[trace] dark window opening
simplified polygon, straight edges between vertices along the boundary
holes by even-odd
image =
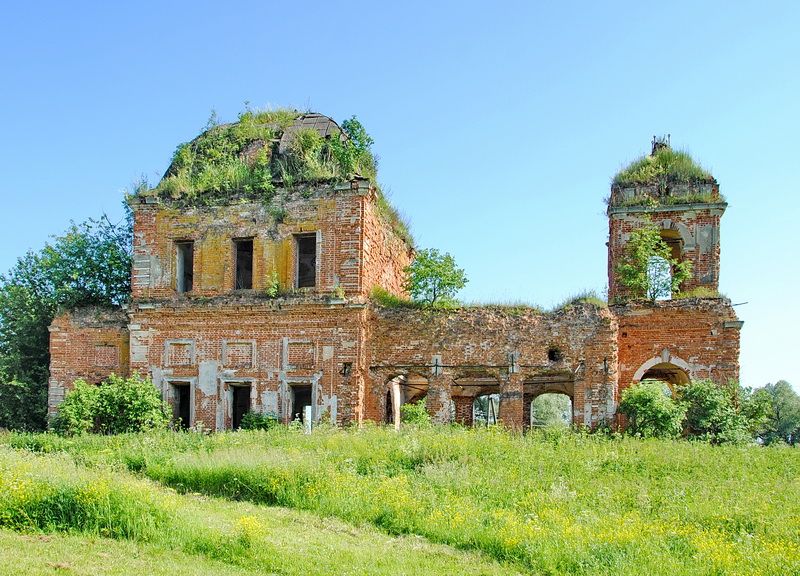
[[[189,383],[172,383],[173,403],[173,420],[176,428],[184,429],[188,429],[191,424],[190,418],[191,412],[191,388]]]
[[[662,229],[660,233],[662,241],[666,244],[670,251],[671,258],[680,262],[683,249],[683,241],[678,230],[670,229]]]
[[[252,289],[253,263],[253,239],[234,240],[235,248],[235,289]]]
[[[548,361],[553,362],[558,362],[563,359],[563,355],[560,349],[555,347],[551,347],[548,351]]]
[[[308,406],[312,406],[312,391],[310,385],[305,385],[301,386],[292,386],[292,402],[291,419],[305,422],[305,408]]]
[[[190,292],[193,288],[193,242],[188,241],[176,243],[177,254],[176,273],[177,283],[176,287],[178,293]]]
[[[297,288],[312,287],[316,286],[316,254],[317,250],[316,243],[316,235],[303,235],[296,238],[297,246]]]
[[[251,406],[250,401],[251,385],[237,385],[232,386],[233,394],[232,427],[235,430],[240,428],[243,416],[250,411]]]

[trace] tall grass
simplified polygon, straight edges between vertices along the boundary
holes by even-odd
[[[98,459],[94,468],[81,467],[64,454],[40,455],[0,448],[0,528],[26,533],[59,533],[110,538],[175,550],[182,555],[181,563],[186,564],[186,555],[198,557],[196,573],[202,573],[209,560],[219,561],[247,572],[291,574],[427,574],[429,569],[442,574],[511,574],[515,571],[474,554],[462,553],[428,543],[387,537],[374,531],[351,527],[335,522],[322,522],[310,515],[178,494],[144,479],[132,477],[129,473],[111,470]],[[26,573],[21,565],[14,573]],[[380,559],[375,560],[375,551],[380,551]]]
[[[416,534],[464,549],[473,549],[534,572],[557,574],[787,574],[800,572],[800,451],[749,447],[719,447],[681,442],[622,439],[548,431],[517,438],[500,431],[438,428],[400,432],[372,427],[359,431],[319,431],[309,437],[282,429],[265,433],[236,433],[197,438],[190,434],[123,437],[103,449],[103,441],[78,439],[57,446],[42,441],[40,448],[67,450],[86,463],[122,462],[177,490],[302,509],[356,523],[371,523],[392,534]],[[15,443],[31,442],[32,437],[16,437]]]

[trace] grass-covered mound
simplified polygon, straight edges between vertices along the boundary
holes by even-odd
[[[390,429],[368,428],[360,431],[320,430],[309,436],[283,429],[260,433],[138,435],[63,439],[49,435],[4,437],[8,444],[37,451],[66,451],[75,461],[88,466],[122,465],[179,491],[295,508],[357,524],[370,523],[391,534],[417,534],[435,542],[478,551],[529,572],[548,574],[788,574],[800,572],[800,451],[752,446],[712,446],[687,442],[611,438],[566,432],[540,432],[521,437],[490,429],[432,428],[396,432]]]

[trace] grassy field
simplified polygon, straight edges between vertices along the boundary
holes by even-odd
[[[67,554],[75,542],[86,542],[90,551],[100,537],[115,540],[106,550],[122,564],[133,561],[125,550],[137,547],[136,563],[175,560],[175,574],[194,565],[227,574],[263,570],[275,573],[351,574],[515,574],[800,574],[800,451],[786,448],[719,447],[681,442],[615,438],[551,431],[517,437],[498,430],[441,428],[402,431],[369,427],[362,430],[319,430],[309,436],[288,430],[210,435],[175,433],[65,439],[50,435],[0,435],[0,521],[4,551],[9,546],[31,549],[42,567],[62,561],[91,573],[91,555]],[[27,574],[53,573],[32,566]],[[44,543],[30,534],[49,534]]]

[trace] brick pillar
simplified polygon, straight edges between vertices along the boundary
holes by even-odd
[[[501,382],[500,405],[499,421],[510,430],[522,432],[523,428],[524,417],[523,397],[523,381],[522,376],[518,373],[511,373]]]
[[[451,397],[450,393],[451,381],[450,377],[441,372],[437,374],[432,374],[429,378],[429,384],[426,405],[426,407],[434,423],[438,423],[442,424],[450,422],[450,403]]]
[[[465,426],[473,426],[473,410],[474,398],[465,396],[452,397],[455,404],[455,420],[456,422]]]

